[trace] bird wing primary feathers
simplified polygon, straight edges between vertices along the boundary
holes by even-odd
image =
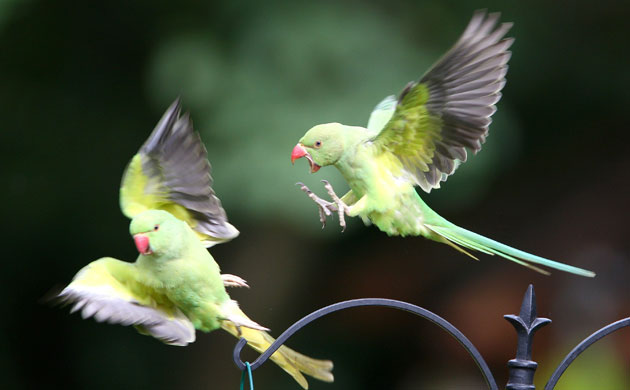
[[[148,334],[168,344],[182,346],[186,345],[195,341],[195,328],[187,317],[164,297],[158,303],[155,298],[161,295],[151,292],[136,282],[137,271],[134,264],[125,262],[111,258],[103,258],[89,264],[80,271],[73,280],[58,296],[59,300],[65,303],[73,304],[72,312],[81,311],[82,318],[94,317],[96,321],[125,325],[135,325],[140,333]]]
[[[235,238],[240,233],[227,220],[226,214],[212,188],[211,168],[207,158],[207,152],[198,134],[194,132],[192,122],[187,113],[180,117],[180,102],[179,97],[167,110],[145,143],[127,166],[122,180],[120,192],[120,202],[123,213],[130,218],[148,209],[162,209],[185,221],[195,230],[206,247]]]
[[[511,52],[507,50],[513,42],[513,38],[502,39],[511,27],[512,23],[503,23],[497,27],[498,13],[487,14],[483,11],[476,11],[466,29],[454,46],[417,82],[410,82],[400,96],[392,117],[373,140],[380,153],[391,153],[398,157],[416,185],[428,192],[454,172],[460,161],[464,162],[467,157],[466,147],[478,153],[487,135],[492,116],[496,110],[495,105],[500,99]]]

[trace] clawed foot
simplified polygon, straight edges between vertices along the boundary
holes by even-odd
[[[249,286],[245,280],[235,275],[229,274],[221,274],[222,282],[223,280],[223,285],[226,287],[244,287],[249,288]]]
[[[322,222],[322,230],[326,224],[326,217],[337,211],[336,205],[321,198],[314,194],[305,184],[299,182],[295,185],[299,185],[301,190],[305,192],[316,204],[318,208],[320,219],[321,224]]]
[[[329,182],[325,180],[322,180],[327,191],[333,201],[334,202],[329,202],[315,195],[307,186],[300,182],[296,183],[300,188],[303,191],[316,203],[319,211],[320,221],[322,224],[322,228],[324,228],[326,224],[326,217],[332,215],[335,211],[339,217],[339,223],[342,228],[342,232],[344,231],[346,226],[345,219],[345,214],[349,210],[347,205],[337,196]]]
[[[325,188],[336,206],[339,219],[339,223],[342,228],[342,232],[345,231],[346,225],[345,218],[345,214],[349,212],[348,206],[338,197],[333,188],[331,184],[326,180],[322,180]]]

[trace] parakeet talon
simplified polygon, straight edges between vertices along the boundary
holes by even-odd
[[[339,223],[342,228],[342,232],[345,231],[346,224],[345,219],[345,214],[349,214],[349,207],[338,197],[333,188],[331,184],[327,180],[322,180],[325,188],[333,201],[330,205],[335,207],[339,218]]]
[[[318,211],[320,216],[320,221],[322,224],[322,229],[324,229],[326,224],[326,216],[325,214],[321,208],[320,207]]]
[[[221,276],[223,283],[225,287],[242,287],[249,288],[249,286],[245,280],[235,275],[229,274],[222,274]]]
[[[304,183],[300,182],[299,182],[295,184],[298,185],[299,185],[301,190],[308,194],[312,193],[312,192]]]
[[[322,229],[324,229],[326,225],[326,220],[327,216],[331,216],[333,212],[338,212],[339,208],[337,204],[333,202],[329,202],[319,197],[312,192],[307,186],[300,182],[299,181],[300,188],[303,191],[307,194],[307,196],[313,200],[318,208],[320,219],[321,224],[322,222]],[[327,181],[323,180],[327,185],[331,185]]]

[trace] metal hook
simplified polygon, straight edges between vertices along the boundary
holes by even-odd
[[[439,326],[456,339],[466,350],[471,356],[480,369],[487,384],[491,390],[498,390],[496,382],[487,364],[473,344],[456,328],[443,318],[425,309],[415,305],[396,300],[377,298],[365,298],[346,301],[330,305],[314,312],[304,317],[292,325],[284,332],[251,364],[243,362],[240,357],[243,347],[247,344],[247,340],[242,338],[238,341],[234,349],[233,354],[234,361],[238,368],[243,371],[248,367],[252,371],[256,369],[261,365],[297,331],[314,320],[334,312],[354,307],[367,306],[377,306],[394,308],[412,313],[426,319]]]

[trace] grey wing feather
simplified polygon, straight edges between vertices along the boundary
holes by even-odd
[[[508,50],[513,42],[513,38],[502,39],[511,27],[512,23],[504,23],[496,27],[499,17],[498,13],[487,14],[483,11],[476,11],[464,32],[457,42],[419,81],[428,87],[429,97],[426,106],[430,113],[440,118],[442,122],[441,139],[435,141],[436,153],[425,175],[427,185],[422,187],[426,191],[439,187],[439,183],[455,171],[460,161],[464,162],[467,158],[466,148],[478,153],[487,135],[492,116],[496,110],[495,104],[501,99],[501,91],[505,84],[505,79],[511,54]]]
[[[143,333],[149,334],[167,344],[180,346],[184,346],[195,341],[195,330],[193,325],[182,312],[178,310],[173,317],[157,308],[148,307],[133,301],[129,301],[104,293],[100,293],[96,290],[67,287],[57,296],[60,302],[73,305],[71,312],[80,311],[83,318],[94,317],[95,321],[124,325],[134,325]]]
[[[222,240],[228,240],[237,236],[239,232],[232,225],[228,223],[226,214],[212,188],[211,167],[207,157],[207,151],[198,134],[193,129],[192,121],[188,113],[180,117],[181,107],[179,98],[172,103],[156,126],[152,133],[140,150],[143,157],[142,162],[142,169],[150,175],[163,176],[164,192],[169,194],[170,199],[188,209],[198,223],[194,230]]]

